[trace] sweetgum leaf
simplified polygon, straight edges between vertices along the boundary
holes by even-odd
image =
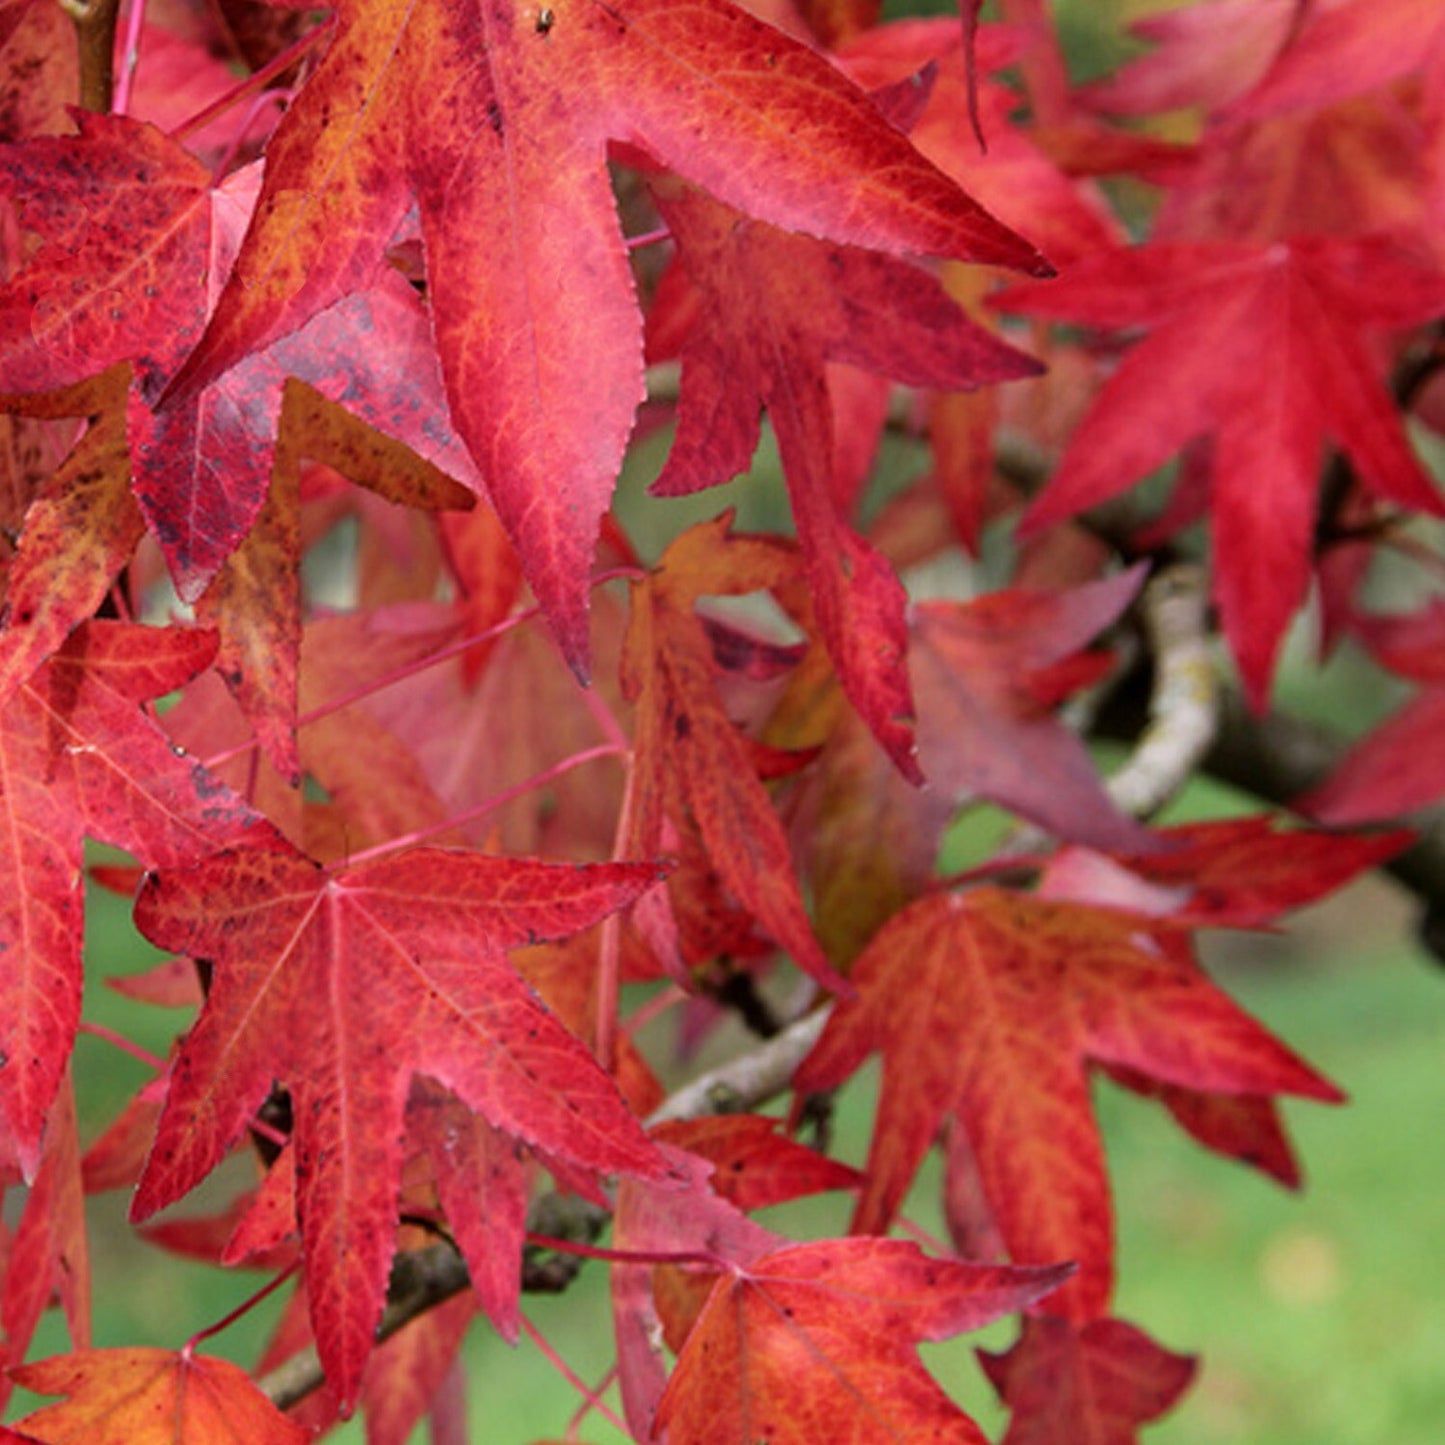
[[[943,1118],[957,1116],[977,1158],[984,1193],[1012,1256],[1020,1262],[1072,1259],[1080,1273],[1057,1293],[1052,1308],[1080,1321],[1098,1316],[1107,1304],[1112,1276],[1111,1208],[1102,1147],[1090,1102],[1085,1066],[1089,1059],[1126,1066],[1154,1079],[1196,1090],[1258,1096],[1285,1093],[1338,1102],[1339,1092],[1227,998],[1171,939],[1167,949],[1150,932],[1158,925],[1141,916],[981,888],[962,897],[936,896],[915,903],[881,928],[851,974],[860,997],[840,1004],[794,1081],[801,1093],[836,1086],[877,1049],[884,1054],[883,1089],[855,1231],[886,1230]],[[910,999],[930,1000],[923,1019]]]
[[[47,1406],[19,1420],[10,1439],[63,1445],[82,1437],[92,1445],[305,1445],[312,1434],[284,1416],[256,1387],[244,1371],[229,1361],[191,1353],[142,1348],[79,1351],[15,1369],[17,1382],[36,1393],[67,1396],[64,1403]]]
[[[1079,660],[1080,651],[1127,607],[1143,578],[1138,568],[1066,591],[1046,592],[1020,588],[1003,589],[964,603],[927,602],[913,611],[911,665],[920,708],[919,735],[923,767],[934,784],[954,796],[975,794],[1007,808],[1063,837],[1092,842],[1097,846],[1146,851],[1152,846],[1147,831],[1112,804],[1084,744],[1053,711],[1059,667]]]
[[[1424,322],[1445,309],[1445,282],[1388,242],[1375,240],[1165,244],[1115,251],[1077,263],[1058,285],[1014,287],[998,301],[1005,309],[1114,329],[1147,329],[1146,337],[1132,346],[1071,441],[1057,471],[1022,523],[1032,533],[1118,494],[1200,437],[1211,436],[1216,601],[1252,703],[1264,705],[1283,631],[1306,591],[1324,443],[1338,443],[1368,490],[1414,510],[1440,515],[1445,503],[1413,451],[1363,332]]]
[[[80,134],[0,147],[0,189],[18,200],[21,225],[42,239],[19,272],[0,289],[0,392],[29,397],[97,379],[111,366],[130,364],[129,394],[77,395],[81,415],[96,417],[69,471],[87,495],[104,480],[109,509],[114,512],[129,448],[131,492],[161,547],[183,600],[195,601],[252,527],[267,495],[288,375],[346,406],[330,414],[301,413],[294,419],[292,443],[390,495],[429,496],[431,505],[467,506],[471,494],[441,473],[475,484],[473,465],[450,430],[426,314],[403,278],[386,270],[307,326],[176,405],[157,410],[154,401],[202,330],[255,202],[256,168],[237,173],[217,189],[195,157],[153,127],[121,116],[80,115]],[[83,590],[71,582],[62,591],[64,614],[47,602],[43,657],[58,641],[54,630],[89,615],[105,587],[96,575]],[[80,538],[90,540],[113,576],[119,523],[97,505]],[[418,458],[395,446],[379,479],[373,424],[418,451]],[[60,573],[65,561],[32,545],[41,582]],[[123,441],[114,434],[118,412],[124,419]]]
[[[835,433],[824,363],[843,362],[911,385],[960,390],[1038,373],[1039,365],[968,320],[932,276],[899,259],[793,235],[743,216],[673,177],[654,180],[651,193],[678,246],[679,261],[702,298],[695,323],[682,342],[682,385],[677,433],[667,464],[651,490],[660,495],[687,493],[728,480],[749,466],[758,442],[760,411],[767,409],[777,438],[819,626],[850,698],[906,777],[922,782],[914,752],[906,653],[905,591],[886,561],[848,526],[830,492]]]
[[[762,538],[729,537],[730,517],[693,528],[668,547],[653,574],[633,587],[633,609],[625,641],[622,678],[625,694],[637,704],[634,810],[629,845],[637,854],[659,853],[666,816],[689,816],[699,832],[709,860],[731,892],[807,974],[835,992],[848,990],[821,950],[806,914],[783,824],[757,774],[752,751],[724,709],[716,687],[714,653],[694,606],[700,594],[743,594],[782,584],[792,577],[796,561],[783,545]]]
[[[419,212],[428,287],[452,412],[571,663],[585,671],[585,576],[643,387],[639,318],[606,168],[608,142],[635,146],[742,211],[778,225],[881,250],[952,255],[1047,272],[1038,255],[944,178],[824,58],[723,0],[562,0],[544,10],[512,0],[431,0],[401,9],[364,0],[340,0],[330,47],[272,136],[258,212],[211,326],[174,386],[182,396],[371,281],[384,250],[414,200]]]
[[[80,884],[84,836],[123,847],[148,867],[171,866],[191,861],[220,846],[275,837],[269,824],[192,760],[178,754],[140,705],[177,687],[210,662],[215,650],[215,635],[200,630],[144,628],[97,621],[78,630],[0,712],[0,814],[13,845],[0,852],[0,1057],[0,1104],[26,1174],[34,1172],[46,1117],[71,1050],[80,1009],[82,920]]]
[[[219,854],[194,868],[150,875],[137,902],[137,925],[160,946],[212,959],[214,972],[207,1003],[176,1061],[162,1121],[131,1211],[140,1220],[186,1192],[223,1158],[277,1079],[290,1090],[296,1124],[296,1202],[302,1230],[306,1282],[322,1363],[345,1408],[350,1408],[373,1340],[393,1253],[404,1116],[412,1076],[433,1078],[496,1127],[584,1168],[660,1178],[669,1172],[606,1076],[506,962],[505,948],[570,933],[632,901],[661,875],[655,865],[556,865],[426,849],[330,875],[293,850],[256,848]]]
[[[986,1374],[1014,1414],[1001,1445],[1136,1445],[1139,1427],[1166,1413],[1189,1385],[1196,1371],[1196,1359],[1166,1351],[1137,1328],[1119,1319],[1098,1319],[1081,1326],[1045,1313],[1026,1319],[1021,1339],[1006,1353],[978,1352]]]
[[[869,1445],[878,1440],[926,1439],[956,1445],[983,1445],[984,1435],[927,1374],[917,1354],[918,1341],[945,1339],[1026,1307],[1068,1277],[1069,1267],[1018,1269],[928,1258],[910,1241],[849,1238],[802,1245],[771,1253],[721,1275],[686,1341],[657,1412],[657,1430],[686,1445],[811,1445],[822,1438],[844,1445]]]

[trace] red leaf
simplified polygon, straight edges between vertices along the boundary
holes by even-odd
[[[820,56],[722,0],[565,0],[541,13],[446,0],[393,13],[342,0],[334,41],[268,144],[265,186],[257,215],[211,327],[176,384],[192,390],[368,283],[413,198],[420,212],[427,280],[452,410],[573,667],[585,668],[585,578],[636,407],[643,397],[639,319],[605,164],[609,140],[632,144],[746,213],[788,228],[881,250],[954,255],[1041,270],[1038,254],[987,216],[910,147],[858,90]]]
[[[958,390],[1037,373],[1038,365],[969,321],[932,276],[894,258],[823,243],[748,220],[680,181],[661,177],[651,190],[679,249],[680,263],[703,298],[696,322],[682,342],[682,382],[678,430],[667,464],[652,490],[659,495],[678,495],[728,480],[749,466],[758,442],[760,411],[767,409],[776,433],[820,627],[849,697],[906,776],[922,781],[913,757],[912,710],[905,667],[904,590],[885,561],[846,525],[831,494],[835,431],[824,368],[827,361],[845,362],[912,385]]]
[[[54,1295],[60,1299],[73,1345],[82,1349],[90,1346],[90,1265],[73,1091],[67,1078],[48,1120],[40,1164],[8,1249],[0,1298],[0,1322],[4,1331],[5,1380],[0,1383],[0,1403],[8,1399],[13,1382],[12,1367],[22,1364],[42,1314]]]
[[[37,1393],[68,1396],[66,1402],[45,1407],[16,1422],[17,1438],[63,1445],[80,1437],[93,1445],[295,1445],[310,1441],[310,1433],[284,1417],[239,1367],[225,1360],[182,1352],[138,1348],[80,1351],[16,1369],[16,1381]]]
[[[853,1238],[803,1245],[771,1253],[721,1276],[688,1338],[658,1409],[657,1428],[693,1445],[811,1445],[822,1438],[843,1445],[869,1445],[881,1439],[927,1439],[956,1445],[984,1445],[982,1433],[926,1373],[917,1355],[917,1341],[946,1339],[1027,1306],[1067,1277],[1068,1267],[1020,1270],[928,1258],[910,1242]]]
[[[629,850],[642,855],[660,852],[665,813],[689,813],[700,832],[712,864],[733,894],[806,972],[830,990],[847,992],[848,985],[827,961],[811,929],[780,820],[755,771],[747,744],[723,709],[714,680],[715,665],[709,639],[693,608],[699,594],[733,595],[781,585],[793,573],[793,559],[781,545],[761,539],[728,537],[731,516],[694,528],[673,543],[647,581],[635,585],[623,665],[624,691],[637,703],[635,805]]]
[[[1002,1445],[1135,1445],[1139,1427],[1167,1412],[1193,1380],[1196,1360],[1164,1350],[1135,1327],[1117,1319],[1099,1319],[1080,1326],[1052,1315],[1028,1317],[1020,1340],[1005,1354],[978,1353],[986,1373],[1014,1414]]]
[[[1160,884],[1189,886],[1191,894],[1170,917],[1200,927],[1260,927],[1274,922],[1280,915],[1330,895],[1367,870],[1380,866],[1410,844],[1413,835],[1399,830],[1373,835],[1344,835],[1303,828],[1285,829],[1267,815],[1163,829],[1160,836],[1168,846],[1142,857],[1127,860],[1129,868]]]
[[[1175,948],[1165,951],[1152,938],[1153,920],[1076,904],[1056,903],[984,888],[960,897],[936,896],[913,904],[881,929],[852,971],[859,999],[841,1003],[793,1082],[801,1093],[836,1086],[877,1049],[884,1054],[884,1080],[864,1191],[853,1225],[858,1232],[881,1232],[894,1217],[918,1166],[945,1115],[957,1116],[976,1155],[986,1197],[1013,1258],[1021,1262],[1073,1259],[1081,1272],[1056,1295],[1054,1307],[1081,1322],[1103,1313],[1111,1289],[1113,1248],[1110,1203],[1102,1150],[1087,1088],[1086,1060],[1124,1065],[1155,1079],[1197,1090],[1259,1096],[1286,1093],[1337,1102],[1339,1092],[1237,1007]],[[909,999],[931,1000],[925,1023]]]
[[[175,866],[225,844],[274,836],[268,824],[195,763],[175,751],[165,736],[141,711],[140,703],[178,687],[211,659],[215,637],[202,631],[92,623],[75,633],[57,656],[24,685],[0,714],[0,811],[13,844],[0,853],[0,1058],[0,1103],[27,1175],[35,1171],[45,1119],[71,1050],[81,1002],[81,838],[89,836],[126,849],[148,867]]]
[[[857,1171],[777,1133],[779,1120],[753,1115],[725,1115],[707,1118],[674,1121],[654,1126],[652,1137],[710,1161],[715,1169],[711,1185],[718,1195],[743,1211],[752,1211],[815,1193],[855,1187],[863,1178]]]
[[[1380,88],[1409,75],[1424,72],[1427,85],[1438,87],[1445,72],[1445,17],[1433,0],[1348,0],[1328,7],[1312,6],[1259,85],[1235,107],[1236,112],[1254,118],[1300,107],[1319,106]]]
[[[1049,675],[1121,614],[1139,587],[1143,573],[1135,568],[1110,579],[1059,593],[1002,590],[966,603],[924,603],[915,608],[912,666],[920,707],[919,734],[924,768],[934,785],[956,795],[974,793],[1014,811],[1062,837],[1087,840],[1104,847],[1149,849],[1148,832],[1113,807],[1083,743],[1051,710]]]
[[[999,300],[1006,309],[1109,328],[1149,328],[1149,335],[1129,351],[1073,439],[1049,486],[1025,516],[1023,528],[1034,532],[1123,491],[1200,436],[1213,435],[1215,596],[1253,704],[1264,705],[1282,633],[1306,591],[1321,461],[1326,440],[1337,442],[1370,490],[1412,509],[1440,515],[1445,504],[1415,455],[1362,332],[1425,321],[1445,307],[1445,283],[1385,242],[1299,241],[1266,245],[1212,243],[1145,246],[1082,261],[1057,285],[1014,287]],[[1258,357],[1273,358],[1261,372]]]
[[[591,1057],[550,1015],[505,960],[503,949],[575,931],[632,900],[660,876],[653,865],[566,866],[423,849],[333,875],[290,851],[256,849],[219,855],[196,867],[150,876],[137,903],[137,925],[158,944],[215,961],[209,1000],[175,1064],[166,1107],[131,1213],[139,1220],[186,1192],[223,1158],[277,1078],[290,1090],[296,1122],[297,1208],[302,1227],[306,1282],[322,1361],[345,1406],[352,1404],[381,1310],[393,1248],[404,1114],[410,1079],[420,1073],[442,1084],[491,1123],[580,1167],[663,1177],[668,1170]]]

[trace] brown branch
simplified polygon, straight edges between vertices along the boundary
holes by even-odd
[[[785,1029],[758,1049],[734,1059],[680,1089],[650,1116],[647,1123],[748,1110],[783,1092],[798,1064],[817,1040],[828,1013],[822,1009]],[[440,1243],[396,1256],[386,1304],[376,1337],[379,1344],[410,1322],[470,1286],[466,1265],[453,1244]],[[590,1243],[600,1235],[609,1216],[602,1208],[579,1199],[550,1194],[539,1197],[528,1212],[529,1232]],[[309,1346],[257,1380],[257,1386],[279,1409],[291,1408],[323,1385],[325,1377],[314,1346]],[[581,1260],[528,1246],[523,1259],[523,1289],[530,1292],[555,1292],[569,1284]]]
[[[1224,701],[1217,740],[1203,760],[1203,769],[1216,778],[1268,802],[1289,808],[1293,799],[1322,781],[1340,762],[1349,743],[1319,727],[1277,712],[1260,717],[1251,714],[1238,694],[1231,692]],[[1426,910],[1420,926],[1422,940],[1438,958],[1445,960],[1445,807],[1436,806],[1414,814],[1409,821],[1419,836],[1413,846],[1383,866],[1385,871],[1421,901]]]
[[[97,113],[108,113],[112,103],[114,50],[120,0],[58,0],[61,7],[71,18],[77,36],[80,76],[79,104],[85,109]]]

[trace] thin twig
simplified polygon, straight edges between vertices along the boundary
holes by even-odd
[[[648,1117],[648,1124],[749,1110],[785,1091],[801,1061],[809,1053],[820,1035],[831,1010],[820,1009],[786,1028],[762,1046],[730,1060],[675,1092]]]
[[[783,1092],[801,1060],[817,1041],[829,1012],[825,1008],[797,1022],[761,1047],[699,1077],[668,1098],[646,1121],[650,1125],[669,1120],[750,1110]],[[453,1245],[441,1243],[397,1256],[377,1341],[385,1340],[415,1318],[467,1288],[470,1282],[464,1261]],[[528,1215],[528,1232],[583,1242],[599,1236],[608,1218],[606,1211],[583,1200],[546,1194],[535,1201]],[[308,1347],[259,1379],[256,1385],[279,1409],[287,1409],[321,1387],[325,1377],[314,1347]],[[528,1288],[526,1269],[539,1270],[538,1290],[549,1293],[557,1288],[541,1252],[529,1247],[524,1267],[524,1289]]]

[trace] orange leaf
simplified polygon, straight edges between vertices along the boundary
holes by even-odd
[[[1098,1316],[1109,1298],[1113,1264],[1112,1215],[1102,1147],[1088,1094],[1087,1059],[1122,1065],[1164,1082],[1210,1092],[1262,1096],[1283,1093],[1336,1102],[1340,1093],[1227,998],[1177,946],[1165,950],[1152,934],[1154,919],[983,888],[963,896],[932,896],[912,905],[882,928],[854,967],[859,999],[841,1003],[794,1081],[801,1093],[836,1086],[876,1049],[884,1055],[884,1081],[868,1168],[869,1181],[853,1224],[858,1232],[886,1230],[942,1120],[954,1114],[967,1132],[988,1204],[1013,1258],[1023,1263],[1073,1259],[1081,1270],[1052,1301],[1059,1312],[1080,1320]]]
[[[724,710],[716,688],[714,654],[694,606],[699,594],[739,594],[779,585],[793,574],[794,560],[783,545],[759,538],[729,538],[730,516],[691,529],[670,546],[649,578],[633,587],[633,608],[624,653],[623,688],[637,704],[635,810],[628,850],[641,857],[660,852],[664,811],[687,811],[699,829],[712,864],[730,890],[805,972],[833,991],[847,991],[847,983],[832,969],[816,940],[804,908],[787,839],[780,820],[756,772],[750,748]]]
[[[157,1349],[86,1350],[17,1368],[13,1373],[20,1384],[36,1393],[67,1396],[66,1402],[42,1408],[17,1422],[12,1439],[64,1445],[83,1439],[89,1445],[306,1445],[311,1433],[282,1416],[239,1367],[223,1359]]]
[[[950,1445],[983,1445],[983,1434],[926,1373],[917,1355],[917,1341],[945,1339],[1025,1307],[1067,1278],[1067,1267],[1024,1270],[931,1259],[908,1241],[853,1239],[802,1245],[765,1255],[720,1277],[687,1340],[657,1411],[657,1429],[679,1445],[813,1445],[821,1439],[840,1445],[872,1445],[879,1440],[928,1440]]]

